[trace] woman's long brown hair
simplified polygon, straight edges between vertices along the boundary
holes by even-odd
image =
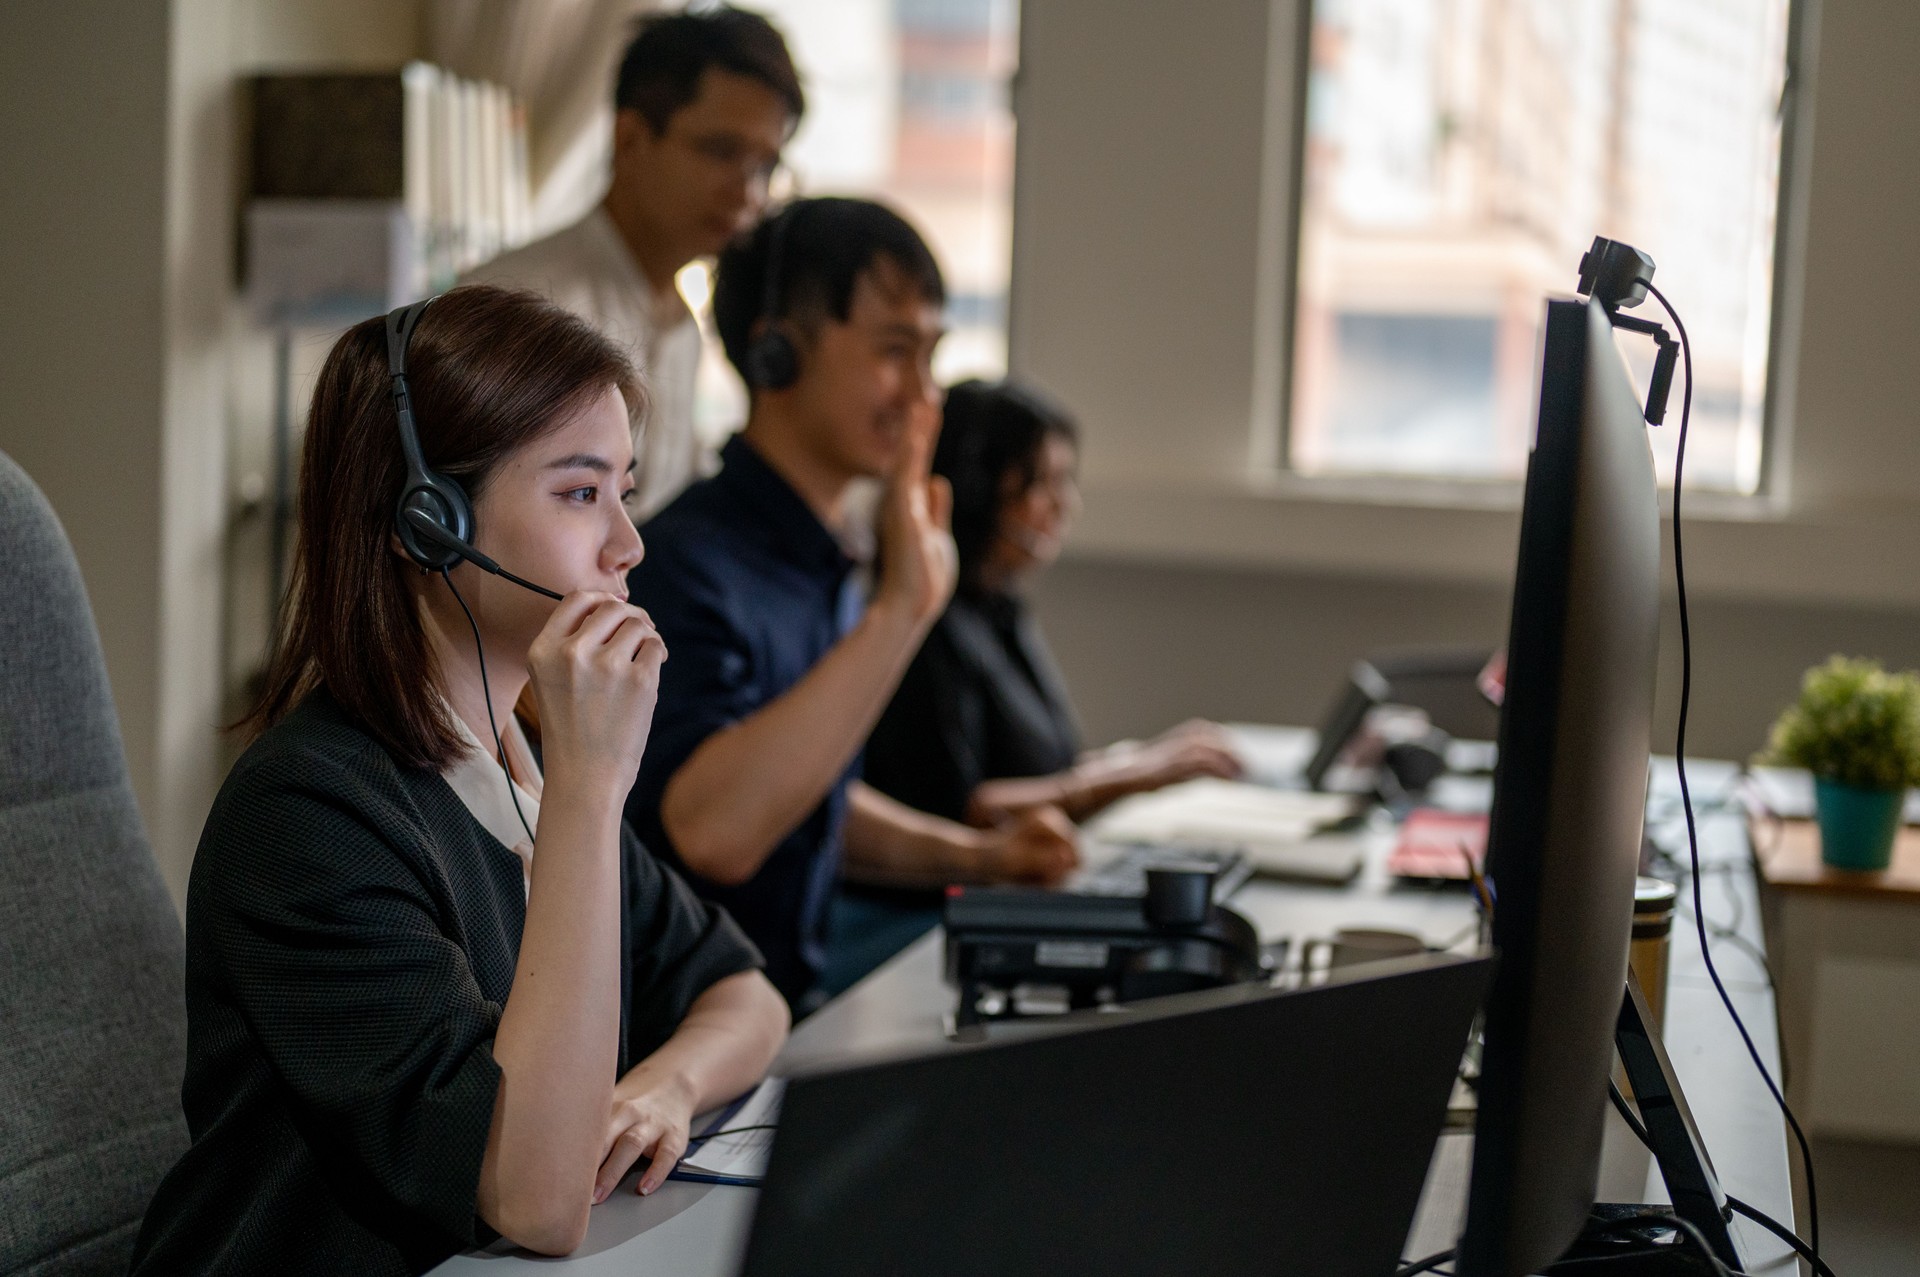
[[[315,385],[303,452],[294,561],[282,610],[282,629],[261,699],[240,727],[264,732],[319,687],[406,766],[441,769],[460,755],[463,745],[436,687],[437,671],[405,574],[421,572],[395,548],[394,515],[405,476],[388,370],[383,317],[351,327],[332,348]],[[633,367],[621,351],[586,322],[530,293],[475,286],[453,289],[427,309],[413,333],[407,356],[408,382],[423,455],[429,467],[458,480],[476,504],[507,455],[555,430],[609,387],[619,389],[636,420],[643,408],[643,392]]]

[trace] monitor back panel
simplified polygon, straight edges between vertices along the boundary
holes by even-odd
[[[1121,1277],[1191,1273],[1379,1277],[1393,1268],[1412,1219],[1468,1029],[1490,971],[1488,960],[1417,959],[1386,974],[1289,994],[1245,987],[1164,1000],[1193,1010],[1121,1016],[1084,1030],[795,1079],[790,1085],[744,1268],[749,1277],[1073,1274]]]
[[[1466,1277],[1518,1277],[1551,1262],[1575,1239],[1594,1201],[1616,1021],[1624,989],[1649,758],[1659,622],[1660,519],[1647,431],[1604,312],[1591,303],[1555,300],[1548,303],[1538,434],[1528,473],[1511,621],[1506,685],[1487,861],[1498,899],[1492,935],[1503,960],[1488,999],[1470,1211],[1456,1271]]]

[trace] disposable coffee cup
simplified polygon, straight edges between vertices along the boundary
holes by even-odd
[[[1670,939],[1677,897],[1675,885],[1659,879],[1639,876],[1636,885],[1630,956],[1630,966],[1651,1014],[1655,1027],[1664,1031],[1664,1009],[1670,950]]]

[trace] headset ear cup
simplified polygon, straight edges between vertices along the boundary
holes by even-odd
[[[418,565],[432,571],[449,569],[460,561],[459,556],[449,549],[420,538],[409,523],[409,512],[418,512],[468,546],[473,543],[474,521],[471,504],[463,488],[456,480],[429,471],[406,490],[396,510],[396,533],[409,558]]]
[[[782,390],[794,384],[799,375],[799,353],[789,335],[779,328],[770,328],[754,339],[748,351],[748,380],[754,388],[762,390]]]

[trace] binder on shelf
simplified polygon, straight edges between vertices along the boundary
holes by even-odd
[[[252,128],[245,234],[245,291],[256,315],[268,323],[328,323],[358,318],[450,286],[462,272],[530,238],[531,224],[525,112],[503,87],[464,79],[431,64],[413,62],[395,72],[271,74],[250,81]]]

